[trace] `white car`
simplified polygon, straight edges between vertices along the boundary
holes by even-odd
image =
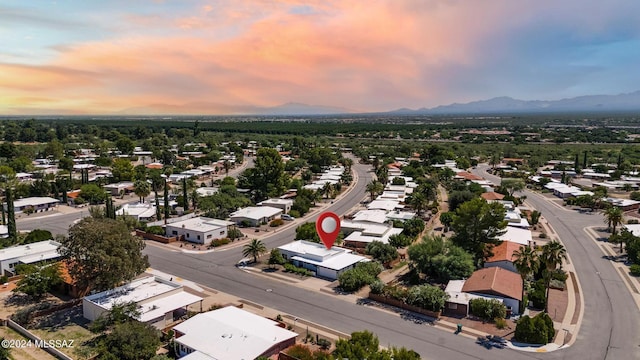
[[[282,214],[281,217],[282,220],[286,220],[290,221],[296,219],[290,215],[286,214]]]

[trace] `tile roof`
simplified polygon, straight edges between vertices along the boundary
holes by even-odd
[[[457,176],[465,179],[466,180],[483,180],[483,178],[479,176],[475,175],[465,171],[461,171],[456,174]]]
[[[485,262],[508,261],[514,261],[513,254],[520,249],[523,245],[514,242],[508,241],[503,241],[502,243],[492,248],[491,251],[494,255]]]
[[[493,200],[502,200],[504,197],[504,195],[496,192],[485,192],[481,194],[481,196],[482,198],[488,201]]]
[[[511,298],[522,301],[522,280],[519,274],[514,272],[497,267],[491,267],[482,269],[476,271],[466,280],[462,290],[465,292],[486,294],[502,296]]]

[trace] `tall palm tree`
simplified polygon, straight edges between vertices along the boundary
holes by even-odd
[[[334,185],[328,182],[326,182],[322,188],[321,191],[323,195],[327,198],[328,198],[332,197],[333,193],[334,193],[335,189]]]
[[[420,192],[415,192],[411,194],[407,200],[407,203],[412,206],[414,210],[416,210],[418,216],[420,216],[422,212],[426,207],[428,203],[428,200],[424,193]]]
[[[345,172],[350,173],[353,162],[354,161],[350,158],[342,158],[340,161],[345,168]]]
[[[524,301],[525,283],[526,279],[532,274],[538,270],[538,262],[537,255],[536,251],[529,246],[524,246],[517,251],[512,254],[514,258],[513,263],[522,278],[523,287],[522,294],[522,298]],[[527,304],[521,303],[521,313],[526,305]]]
[[[545,312],[548,312],[549,292],[551,277],[552,273],[556,270],[559,265],[562,269],[562,261],[567,259],[566,250],[562,244],[555,240],[554,240],[542,246],[542,251],[539,256],[540,262],[540,266],[546,266],[545,281],[546,279],[546,299]]]
[[[267,251],[266,247],[262,241],[256,239],[252,239],[250,243],[245,245],[243,248],[243,256],[247,257],[252,256],[253,258],[253,263],[257,262],[257,257],[263,254]]]
[[[223,165],[225,171],[225,175],[228,175],[229,171],[230,167],[231,169],[231,164],[229,160],[224,160]]]
[[[366,187],[366,192],[370,193],[371,201],[373,201],[375,196],[380,193],[384,190],[383,184],[376,180],[373,180],[367,184]]]
[[[151,192],[151,188],[149,184],[146,180],[137,180],[134,184],[134,192],[139,198],[140,203],[144,203],[144,198],[148,196]]]
[[[621,224],[623,220],[624,215],[622,210],[615,206],[611,206],[604,210],[605,222],[609,223],[608,224],[608,229],[615,235],[617,226]]]
[[[376,176],[379,182],[383,184],[387,184],[389,176],[388,175],[388,167],[383,165],[376,170]]]

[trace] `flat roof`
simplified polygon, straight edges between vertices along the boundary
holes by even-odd
[[[16,207],[33,206],[37,206],[47,204],[57,203],[60,201],[59,200],[49,197],[30,197],[21,199],[14,201],[14,206]]]
[[[230,215],[231,218],[237,217],[250,218],[248,219],[259,220],[263,218],[274,216],[282,213],[282,209],[266,206],[262,206],[258,207],[247,207],[239,210],[235,212]]]
[[[121,304],[131,302],[138,303],[154,297],[182,287],[182,286],[157,277],[147,277],[142,279],[136,280],[122,286],[86,297],[84,299],[93,303],[106,310],[110,310],[114,304]]]
[[[393,210],[397,208],[401,208],[400,202],[396,200],[380,200],[376,199],[367,205],[367,208],[371,210],[372,209],[380,209],[389,211]]]
[[[271,204],[278,204],[291,205],[293,204],[293,200],[289,199],[271,198],[272,199],[265,200],[257,204],[259,205],[266,204],[266,205]]]
[[[140,315],[137,319],[142,322],[146,322],[157,318],[163,316],[167,313],[179,308],[183,308],[200,301],[204,298],[183,291],[143,304],[139,307]]]
[[[516,243],[527,246],[532,240],[532,235],[530,230],[511,226],[506,226],[506,232],[498,237],[502,241],[508,241]]]
[[[256,358],[277,344],[295,338],[297,334],[278,326],[277,322],[262,317],[235,307],[230,306],[224,308],[199,314],[175,326],[174,330],[185,335],[177,337],[175,341],[214,359],[235,360],[248,360]],[[196,356],[196,359],[206,359],[206,358]]]
[[[369,261],[366,257],[350,253],[343,252],[322,261],[318,261],[311,259],[306,258],[302,256],[293,256],[292,259],[301,261],[318,266],[338,271],[357,263],[363,261]]]
[[[387,212],[383,210],[361,210],[355,214],[352,220],[355,222],[362,221],[370,222],[375,223],[384,223],[387,219]]]
[[[136,204],[124,204],[121,208],[116,211],[116,215],[127,215],[145,218],[150,217],[156,215],[156,209],[155,205],[148,203],[141,204],[140,202]]]
[[[172,223],[165,225],[169,228],[183,228],[189,230],[204,232],[214,231],[214,230],[232,225],[235,223],[229,221],[218,219],[203,217],[195,217],[184,220]]]
[[[43,255],[49,259],[61,256],[60,255],[57,250],[61,244],[52,240],[43,241],[34,243],[6,248],[0,250],[0,260],[4,260],[18,258],[26,258]]]

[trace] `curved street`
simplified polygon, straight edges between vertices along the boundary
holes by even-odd
[[[600,213],[582,213],[559,206],[538,193],[526,190],[522,193],[527,196],[526,202],[539,211],[560,238],[566,249],[577,274],[584,301],[584,314],[576,342],[570,348],[549,354],[549,358],[584,359],[640,359],[640,340],[639,335],[640,317],[637,306],[623,280],[599,247],[587,234],[585,228],[593,226],[605,226],[604,219]],[[487,173],[488,165],[482,163],[474,173],[498,184],[501,178]]]

